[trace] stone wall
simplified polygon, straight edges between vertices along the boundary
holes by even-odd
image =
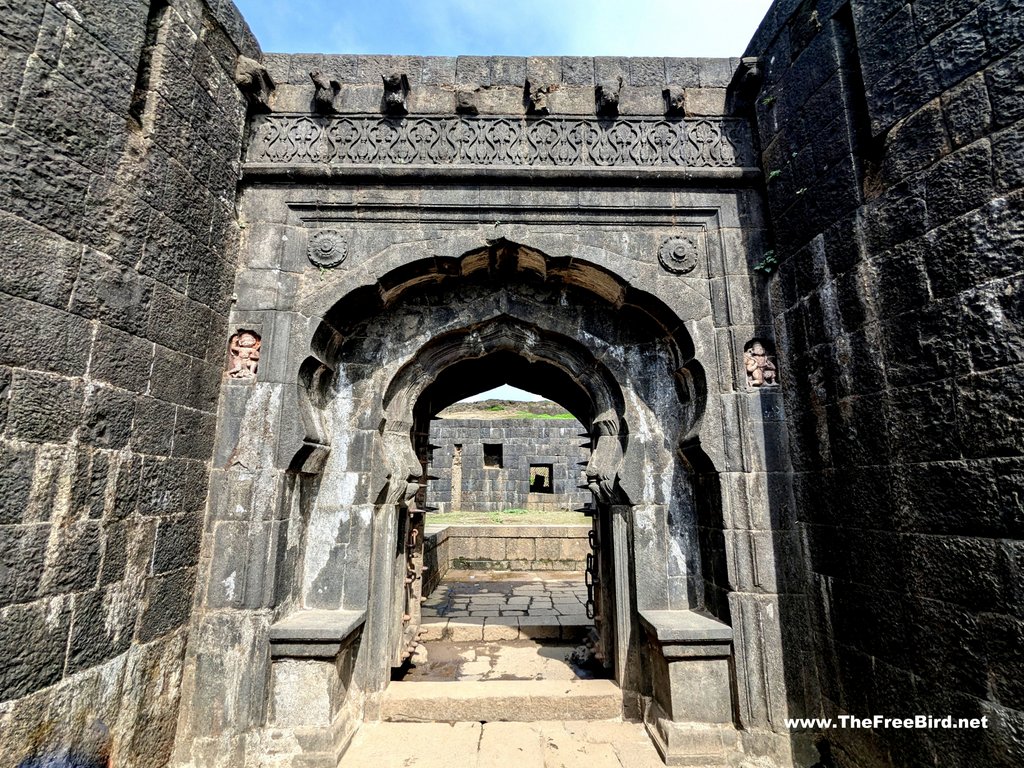
[[[434,589],[449,569],[470,570],[533,571],[578,571],[582,575],[590,549],[588,541],[590,526],[584,522],[579,525],[452,525],[428,532],[424,552],[435,552],[433,571],[441,576],[432,575],[425,584],[425,595]],[[587,520],[581,514],[581,521]]]
[[[432,527],[428,525],[425,530],[424,537],[423,563],[427,570],[423,572],[423,580],[422,595],[428,596],[439,586],[451,567],[450,526]]]
[[[218,393],[226,355],[227,317],[236,261],[235,184],[246,107],[233,79],[238,51],[258,57],[258,47],[231,2],[170,1],[74,0],[67,2],[7,2],[0,4],[0,232],[0,592],[0,762],[13,766],[29,753],[71,745],[95,718],[103,721],[113,735],[113,764],[125,766],[165,766],[172,745],[188,620],[193,600]]]
[[[578,509],[591,500],[590,491],[580,488],[585,479],[580,462],[585,462],[589,456],[584,427],[574,419],[519,419],[486,420],[462,419],[442,419],[431,422],[430,443],[435,447],[427,473],[437,478],[428,485],[426,503],[440,512],[485,512],[519,509],[550,511]],[[531,491],[531,466],[551,467],[551,493]],[[485,444],[501,452],[500,462],[485,457]]]
[[[824,714],[947,715],[990,718],[988,730],[831,730],[826,735],[841,766],[933,765],[1015,766],[1024,763],[1023,624],[1019,618],[1024,578],[1020,500],[1024,445],[1022,239],[1024,143],[1024,12],[1015,0],[842,2],[777,1],[747,51],[762,58],[765,81],[755,104],[779,266],[771,287],[790,430],[797,503],[808,554],[814,658]]]

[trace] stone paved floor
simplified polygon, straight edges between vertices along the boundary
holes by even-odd
[[[552,617],[567,616],[584,618],[587,592],[581,573],[553,572],[520,572],[450,571],[441,584],[428,598],[422,608],[424,617],[470,618],[483,617]]]
[[[412,666],[402,679],[407,682],[426,681],[544,680],[568,680],[593,677],[592,673],[572,663],[575,646],[556,640],[545,641],[529,640],[506,640],[494,642],[454,642],[443,640],[423,643],[412,658]]]
[[[341,761],[341,768],[372,766],[376,768],[664,768],[641,723],[602,720],[598,721],[569,721],[458,723],[366,723],[359,730]]]

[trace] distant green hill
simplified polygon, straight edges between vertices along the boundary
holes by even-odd
[[[492,399],[469,403],[455,403],[438,413],[438,418],[461,419],[508,419],[512,418],[531,419],[571,419],[575,418],[560,405],[549,400],[533,401],[520,401]]]

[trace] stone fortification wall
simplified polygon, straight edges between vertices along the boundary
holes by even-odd
[[[13,766],[29,754],[79,744],[95,719],[92,742],[110,741],[114,765],[166,765],[173,740],[187,624],[193,600],[218,393],[226,356],[227,318],[236,262],[234,198],[245,105],[233,79],[238,52],[258,57],[259,49],[231,2],[108,0],[6,3],[0,10],[0,232],[0,612],[0,763]]]
[[[495,420],[441,419],[431,422],[430,443],[435,446],[428,473],[438,478],[429,483],[426,503],[441,512],[496,512],[509,509],[563,510],[580,508],[592,498],[588,490],[579,488],[585,479],[580,462],[587,461],[589,450],[580,446],[587,442],[583,426],[574,419],[501,419]],[[537,467],[551,468],[550,484],[536,481]],[[540,486],[551,491],[539,490]]]
[[[761,57],[765,81],[755,104],[779,267],[770,284],[790,429],[797,504],[807,546],[812,640],[823,713],[907,715],[922,713],[989,718],[988,730],[831,730],[836,765],[869,767],[911,764],[1013,766],[1024,763],[1024,689],[1019,671],[1024,663],[1020,497],[1024,448],[1022,375],[1024,166],[1024,15],[1019,1],[853,2],[783,0],[775,4],[747,52]]]

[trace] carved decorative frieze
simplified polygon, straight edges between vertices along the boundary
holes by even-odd
[[[255,379],[257,372],[260,356],[261,338],[257,332],[241,329],[230,338],[229,345],[229,359],[226,373],[229,378],[236,379]]]
[[[755,166],[748,124],[737,118],[622,118],[612,121],[584,118],[467,116],[391,118],[373,115],[324,117],[274,114],[258,119],[247,155],[248,162],[276,164],[521,166],[742,168]]]
[[[774,356],[762,342],[755,339],[745,345],[744,356],[744,362],[747,378],[748,387],[755,388],[777,386],[777,367],[774,360]]]
[[[311,263],[318,267],[325,268],[333,268],[342,264],[347,257],[348,243],[346,235],[336,230],[328,229],[321,229],[310,235],[307,254]]]
[[[706,251],[705,238],[703,230],[695,230],[668,237],[663,241],[659,250],[659,261],[666,270],[678,274],[687,274],[693,272],[705,259]]]

